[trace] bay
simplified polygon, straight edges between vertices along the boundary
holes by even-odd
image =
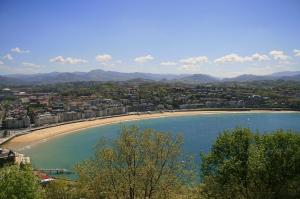
[[[202,115],[190,116],[170,117],[133,121],[126,122],[91,128],[68,134],[58,136],[45,142],[34,145],[22,151],[25,155],[31,156],[32,165],[36,168],[64,168],[72,171],[75,164],[81,161],[92,157],[95,151],[95,146],[100,138],[115,139],[120,132],[122,125],[130,126],[135,125],[142,129],[148,128],[152,128],[159,131],[167,132],[171,132],[176,134],[181,133],[184,137],[184,152],[195,155],[197,161],[199,161],[199,156],[200,152],[208,152],[212,144],[220,133],[227,129],[232,129],[238,127],[245,127],[250,128],[254,131],[258,131],[261,133],[267,133],[278,129],[291,130],[300,132],[300,113],[277,113],[234,113],[224,114]]]

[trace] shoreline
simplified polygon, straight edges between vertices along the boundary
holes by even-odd
[[[33,145],[48,141],[50,139],[57,137],[61,135],[78,132],[85,129],[101,126],[132,121],[141,120],[171,117],[189,116],[200,115],[226,114],[252,113],[299,113],[299,111],[289,111],[257,110],[248,110],[244,111],[236,110],[229,111],[215,110],[216,111],[210,110],[195,110],[193,111],[180,111],[157,113],[153,113],[133,114],[114,116],[106,118],[102,118],[91,120],[74,122],[55,126],[51,126],[29,132],[29,133],[13,137],[13,138],[2,145],[2,147],[12,149],[18,151],[22,150]]]

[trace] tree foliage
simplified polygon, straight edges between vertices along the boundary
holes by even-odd
[[[76,168],[79,174],[79,181],[85,191],[87,189],[87,198],[128,198],[132,199],[137,198],[174,198],[175,194],[180,194],[181,186],[184,184],[190,183],[193,175],[193,168],[188,165],[188,158],[184,160],[181,151],[183,140],[181,136],[173,136],[170,134],[158,132],[150,129],[141,131],[136,127],[124,127],[120,135],[112,145],[103,147],[98,150],[94,158],[79,164]]]
[[[253,133],[248,129],[237,128],[231,132],[226,131],[218,137],[212,148],[210,153],[202,156],[201,172],[203,181],[202,194],[208,198],[272,198],[276,199],[283,198],[300,198],[300,135],[291,132],[277,131],[270,134],[259,135]]]
[[[16,165],[12,165],[14,166],[6,166],[2,168],[0,168],[0,199],[37,199],[42,197],[42,193],[38,183],[38,180],[33,173],[31,167],[27,165],[20,167]]]
[[[83,198],[85,197],[81,197],[81,191],[76,182],[69,181],[60,179],[56,179],[55,181],[51,181],[49,184],[44,187],[44,198],[47,199],[76,199]]]

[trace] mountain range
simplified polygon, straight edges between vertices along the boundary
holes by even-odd
[[[4,75],[0,76],[0,84],[14,85],[33,84],[46,84],[67,82],[88,81],[126,81],[136,79],[140,79],[156,81],[172,81],[188,83],[201,83],[224,82],[242,82],[251,81],[274,80],[285,80],[300,81],[300,71],[287,71],[275,73],[268,75],[259,76],[257,75],[246,74],[231,78],[222,78],[214,77],[209,75],[201,74],[183,74],[179,75],[173,74],[163,74],[141,73],[136,72],[134,73],[126,73],[110,71],[106,71],[100,69],[87,72],[54,72],[50,73],[26,74],[22,74]]]

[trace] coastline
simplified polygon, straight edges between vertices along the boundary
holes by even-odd
[[[12,138],[12,139],[2,145],[2,147],[12,149],[17,151],[29,146],[43,142],[55,137],[66,134],[77,132],[85,129],[112,124],[125,122],[139,120],[151,119],[169,117],[174,117],[187,116],[200,115],[223,114],[228,114],[251,113],[299,113],[299,111],[283,111],[261,110],[233,111],[223,111],[219,110],[211,111],[213,110],[206,111],[197,110],[193,111],[177,111],[173,112],[153,113],[148,113],[117,116],[110,117],[106,118],[101,118],[92,120],[82,121],[54,126],[55,127],[48,127],[41,129],[32,131],[32,132]]]

